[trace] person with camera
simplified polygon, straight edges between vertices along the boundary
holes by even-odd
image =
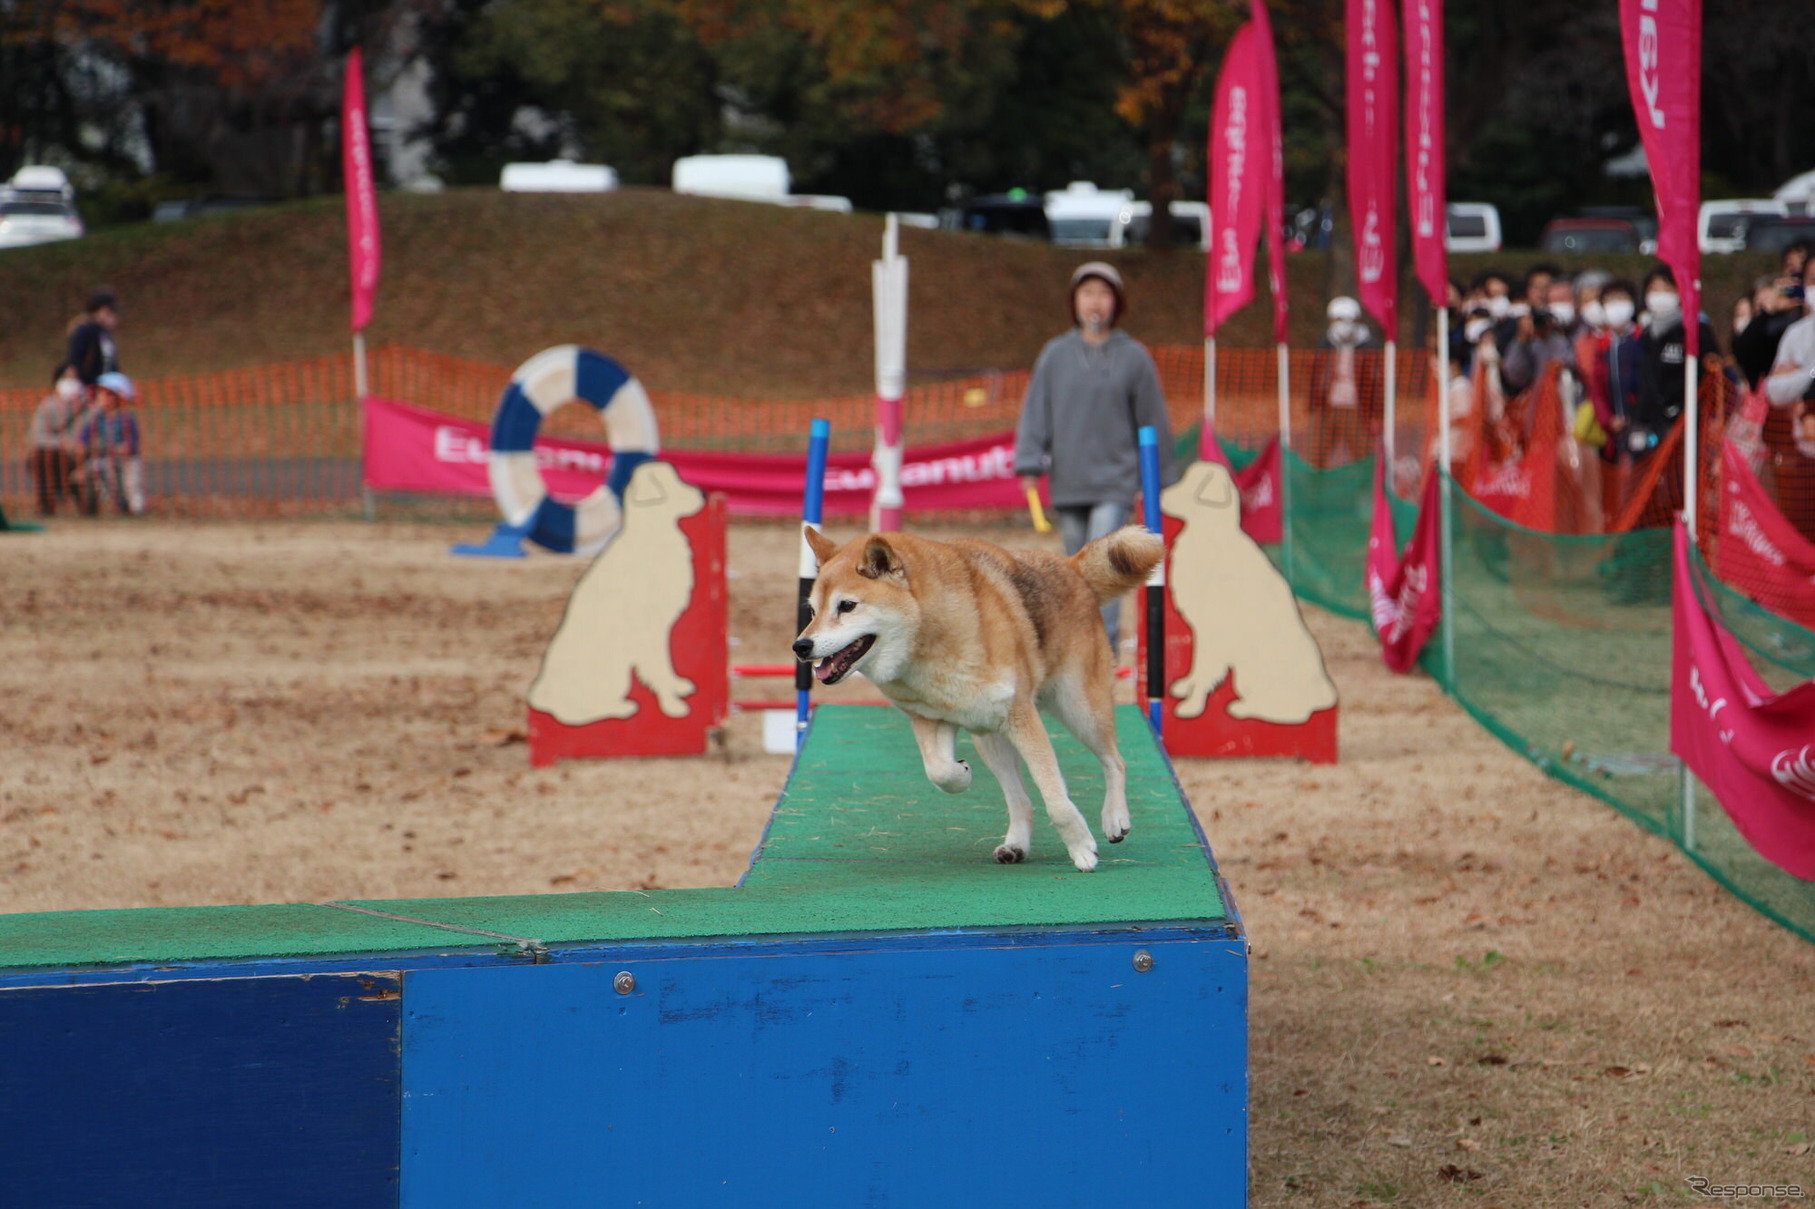
[[[1770,404],[1762,433],[1779,509],[1798,531],[1815,542],[1815,416],[1815,314],[1806,313],[1785,329],[1777,345],[1776,356],[1769,375],[1763,379],[1763,388]],[[1805,258],[1800,283],[1805,297],[1815,289],[1815,257]]]
[[[1572,375],[1578,375],[1575,346],[1579,328],[1574,287],[1568,278],[1554,275],[1546,280],[1537,303],[1516,319],[1513,338],[1504,350],[1502,376],[1508,393],[1521,393],[1541,379],[1549,364],[1562,363]]]
[[[1359,302],[1350,296],[1332,297],[1325,310],[1329,323],[1312,365],[1308,401],[1313,424],[1312,464],[1321,470],[1371,456],[1380,437],[1384,405],[1382,353],[1363,348],[1372,339]],[[1346,455],[1338,460],[1338,449]]]
[[[1733,356],[1748,386],[1756,388],[1775,363],[1778,346],[1785,332],[1809,311],[1800,273],[1791,271],[1787,262],[1775,276],[1760,279],[1752,295],[1753,317],[1735,336],[1732,344]]]

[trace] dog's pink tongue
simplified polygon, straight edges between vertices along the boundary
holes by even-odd
[[[814,667],[813,672],[816,679],[823,682],[833,674],[834,668],[832,658],[821,659]]]

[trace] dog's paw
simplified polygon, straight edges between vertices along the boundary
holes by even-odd
[[[1126,806],[1113,810],[1106,808],[1101,819],[1103,834],[1109,843],[1121,843],[1131,831],[1131,821]]]
[[[968,761],[959,760],[954,762],[949,771],[938,777],[930,778],[937,787],[950,794],[960,793],[968,789],[972,782],[972,773]]]
[[[1004,843],[996,848],[994,852],[994,860],[1001,864],[1017,864],[1025,861],[1027,854],[1024,848]]]
[[[1089,873],[1095,871],[1099,862],[1096,849],[1093,842],[1088,848],[1073,849],[1070,853],[1074,864],[1080,872]]]

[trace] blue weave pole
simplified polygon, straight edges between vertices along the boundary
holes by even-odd
[[[811,422],[803,511],[803,533],[801,538],[796,633],[803,631],[813,618],[807,602],[817,573],[817,560],[805,538],[804,523],[819,527],[823,522],[824,486],[829,443],[830,425],[827,419],[815,418]],[[804,737],[809,718],[811,686],[813,682],[811,661],[801,661],[796,669],[797,710],[796,727],[796,750]]]
[[[1163,693],[1165,657],[1165,563],[1163,558],[1149,579],[1145,589],[1147,655],[1146,675],[1149,721],[1156,735],[1163,734]],[[1157,430],[1151,426],[1142,426],[1138,431],[1139,451],[1145,527],[1163,539],[1163,522],[1160,507],[1160,471]]]

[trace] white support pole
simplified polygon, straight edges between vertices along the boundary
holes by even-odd
[[[1214,437],[1216,411],[1216,339],[1212,336],[1205,338],[1204,400],[1204,419],[1200,434],[1199,454],[1202,459],[1209,455]]]
[[[1684,518],[1687,540],[1694,545],[1697,533],[1697,499],[1699,479],[1699,404],[1698,375],[1699,357],[1688,356],[1685,347],[1684,366]],[[1693,775],[1685,762],[1680,771],[1681,809],[1681,844],[1685,851],[1694,852],[1696,799]],[[1691,331],[1688,325],[1699,322],[1699,315],[1684,315],[1685,340]]]
[[[886,216],[882,259],[873,262],[872,284],[873,288],[877,414],[877,430],[872,462],[876,477],[871,514],[871,527],[876,531],[891,532],[901,530],[904,499],[901,484],[903,453],[903,424],[902,403],[905,392],[905,374],[908,261],[898,251],[899,217],[892,211]]]
[[[1436,305],[1438,341],[1436,360],[1440,427],[1439,462],[1445,481],[1440,484],[1440,573],[1444,670],[1449,679],[1449,688],[1453,693],[1456,687],[1455,654],[1455,617],[1453,591],[1453,521],[1450,477],[1453,473],[1449,360],[1449,314],[1446,306]]]
[[[1396,453],[1396,361],[1397,349],[1395,340],[1387,339],[1385,346],[1384,390],[1385,396],[1383,438],[1384,467],[1389,493],[1393,492],[1395,483],[1394,464]]]
[[[1290,410],[1289,353],[1287,342],[1280,341],[1276,345],[1277,405],[1278,411],[1277,425],[1280,448],[1278,489],[1280,497],[1282,558],[1288,583],[1292,582],[1294,544],[1292,534],[1290,479],[1287,454],[1291,447],[1292,429]]]
[[[356,398],[362,409],[369,390],[366,351],[362,330],[353,333],[353,361]],[[376,511],[374,494],[369,487],[362,486],[361,494],[363,515],[368,522],[375,520]]]

